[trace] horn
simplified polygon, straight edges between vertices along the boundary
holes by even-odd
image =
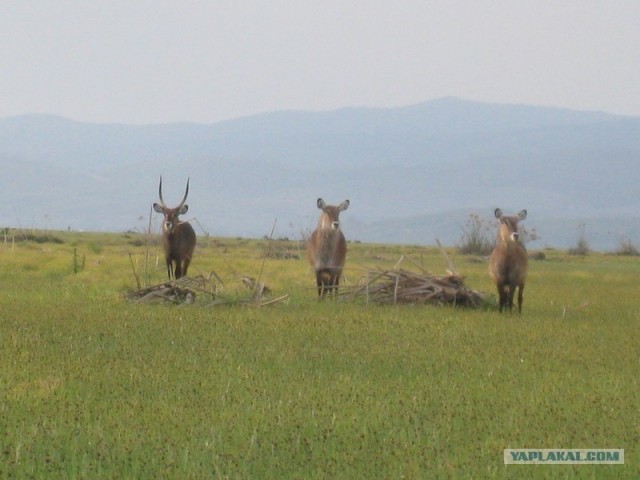
[[[186,189],[185,194],[181,202],[178,207],[176,207],[178,210],[182,208],[182,207],[185,203],[188,195],[189,189],[189,181],[190,179],[188,178],[186,186]]]
[[[159,189],[159,196],[160,202],[162,206],[166,206],[162,196],[162,176],[160,176]]]

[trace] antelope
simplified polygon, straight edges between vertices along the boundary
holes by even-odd
[[[317,207],[322,210],[317,227],[310,236],[307,246],[307,253],[308,259],[315,272],[319,300],[325,298],[328,293],[337,294],[340,278],[345,261],[347,249],[345,237],[340,229],[339,214],[349,207],[350,201],[346,200],[337,206],[326,205],[322,198],[317,198]]]
[[[500,220],[497,236],[496,246],[489,258],[489,273],[498,290],[500,312],[507,308],[513,309],[513,303],[516,288],[518,288],[518,312],[522,312],[523,292],[527,271],[527,252],[523,244],[519,241],[518,222],[527,218],[527,211],[523,210],[516,216],[505,216],[499,207],[494,213],[496,218]]]
[[[196,235],[191,225],[187,222],[181,222],[178,216],[188,211],[188,205],[185,204],[189,190],[189,178],[187,181],[186,190],[183,198],[179,205],[174,208],[170,208],[165,205],[162,194],[162,177],[160,177],[159,190],[159,197],[160,203],[154,203],[153,207],[155,211],[164,215],[162,230],[163,244],[169,280],[178,279],[187,274],[187,271],[192,258],[196,242]]]

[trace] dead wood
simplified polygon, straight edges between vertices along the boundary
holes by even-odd
[[[365,299],[367,303],[394,304],[425,304],[448,305],[478,308],[487,304],[487,294],[466,287],[464,283],[464,276],[454,271],[452,263],[449,258],[445,256],[448,269],[447,275],[433,275],[425,271],[413,261],[410,262],[420,269],[420,273],[400,268],[400,264],[406,259],[403,255],[392,270],[374,269],[367,270],[360,285],[354,287],[343,289],[340,295],[352,299]]]
[[[248,276],[242,276],[238,279],[249,291],[249,295],[223,295],[223,281],[213,270],[208,276],[200,275],[193,277],[186,276],[176,280],[161,283],[125,293],[125,298],[136,303],[171,303],[179,305],[194,304],[197,298],[207,306],[230,305],[245,305],[255,307],[267,306],[282,302],[288,299],[289,295],[283,295],[276,298],[271,298],[271,290],[265,283]]]
[[[194,303],[197,295],[215,297],[216,293],[216,289],[210,287],[210,279],[214,275],[213,271],[208,277],[201,275],[194,277],[190,277],[186,276],[179,279],[150,286],[126,293],[124,297],[137,303],[144,303],[167,302],[178,304],[187,304]]]

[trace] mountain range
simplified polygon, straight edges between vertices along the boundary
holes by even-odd
[[[179,203],[190,177],[189,212],[185,218],[195,218],[199,235],[257,237],[268,235],[276,219],[275,237],[301,238],[314,228],[318,213],[315,200],[319,197],[336,204],[349,197],[352,206],[342,214],[343,228],[348,239],[372,242],[432,245],[437,238],[450,246],[459,241],[471,213],[491,223],[496,206],[513,213],[526,208],[530,214],[524,224],[540,237],[530,247],[572,247],[583,233],[593,249],[612,250],[624,239],[640,244],[640,118],[535,106],[490,104],[447,98],[399,108],[346,108],[328,112],[279,111],[211,124],[180,123],[153,125],[93,124],[48,115],[25,115],[0,119],[0,160],[4,181],[0,193],[0,227],[112,231],[145,230],[153,201],[157,201],[159,176],[163,177],[163,197],[168,204]],[[153,214],[153,225],[157,230],[160,219]]]

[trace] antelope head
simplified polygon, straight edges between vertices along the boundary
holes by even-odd
[[[340,226],[339,216],[340,212],[346,210],[350,204],[349,200],[346,200],[337,206],[327,205],[322,198],[318,198],[317,203],[318,208],[324,211],[320,218],[319,225],[320,228],[325,229],[338,230]]]
[[[160,203],[154,203],[153,207],[155,211],[164,215],[163,226],[163,232],[167,234],[172,234],[180,223],[180,221],[178,217],[188,211],[188,205],[185,204],[189,190],[189,179],[187,180],[186,189],[183,199],[177,207],[173,208],[167,207],[163,199],[162,192],[162,177],[160,177],[159,190],[159,197]]]
[[[520,220],[524,220],[527,216],[527,210],[520,211],[517,216],[505,216],[500,208],[495,209],[495,216],[500,222],[498,233],[498,242],[505,244],[509,244],[509,242],[517,242],[519,238],[518,223]]]

